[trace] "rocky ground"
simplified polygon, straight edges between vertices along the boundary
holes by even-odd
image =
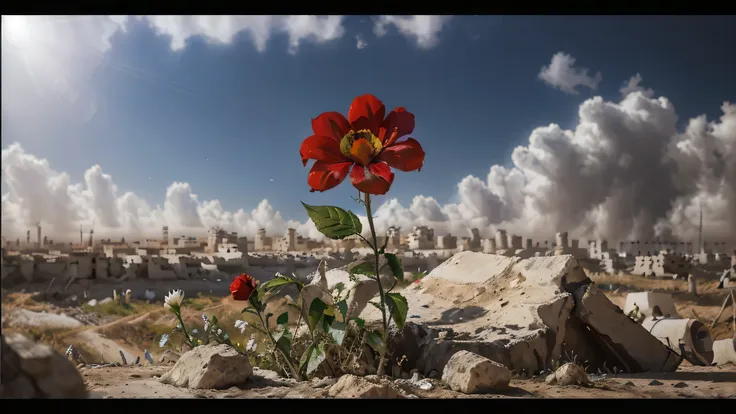
[[[433,388],[427,391],[414,387],[407,387],[407,396],[413,395],[419,398],[736,398],[736,366],[702,367],[683,366],[676,373],[656,374],[613,375],[598,377],[592,376],[592,386],[559,386],[546,384],[543,377],[524,380],[512,379],[507,390],[492,393],[467,395],[451,390],[438,381],[432,381]],[[256,371],[243,388],[233,387],[223,390],[190,390],[160,383],[157,379],[172,367],[161,367],[142,366],[135,367],[82,368],[81,372],[92,398],[330,398],[330,387],[316,381],[298,383],[274,381]],[[394,388],[401,389],[400,382]]]
[[[239,335],[232,326],[233,321],[242,317],[243,302],[234,302],[227,297],[227,282],[195,281],[156,287],[157,298],[151,303],[139,300],[126,308],[114,303],[92,306],[86,303],[93,298],[99,301],[111,295],[114,288],[144,289],[143,285],[134,287],[98,284],[89,289],[85,298],[71,286],[70,292],[62,297],[37,293],[46,290],[47,286],[24,286],[2,293],[3,332],[18,332],[63,352],[70,345],[76,345],[88,364],[120,362],[120,349],[131,362],[140,358],[144,365],[121,367],[79,367],[92,398],[312,398],[341,397],[332,388],[334,380],[298,383],[276,378],[271,371],[256,369],[244,387],[221,390],[192,390],[163,384],[157,380],[172,366],[148,365],[144,360],[144,350],[149,350],[156,362],[162,352],[157,345],[160,335],[171,330],[173,319],[162,307],[163,294],[169,289],[180,288],[185,289],[189,300],[184,317],[187,322],[198,323],[201,314],[216,315],[230,329],[233,337]],[[685,361],[675,373],[618,375],[591,375],[592,384],[588,386],[561,386],[547,384],[544,377],[528,379],[512,378],[509,389],[496,393],[467,395],[453,391],[438,380],[431,380],[432,389],[424,390],[408,384],[405,379],[392,384],[382,381],[381,387],[400,390],[405,398],[732,398],[736,395],[736,366],[693,367]],[[622,307],[627,293],[648,290],[672,294],[681,317],[699,319],[709,325],[718,312],[727,292],[716,288],[716,281],[699,280],[697,297],[687,293],[687,282],[680,280],[647,279],[636,276],[593,276],[593,280],[613,303]],[[733,317],[728,309],[711,333],[714,340],[733,337]]]

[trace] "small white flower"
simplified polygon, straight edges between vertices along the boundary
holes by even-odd
[[[184,290],[174,290],[165,296],[164,302],[164,306],[166,309],[170,309],[175,306],[176,308],[180,307],[182,302],[184,298]]]
[[[248,325],[248,323],[242,320],[237,320],[234,325],[236,329],[239,329],[241,333],[242,335]]]
[[[222,335],[222,329],[218,329],[217,332],[218,335]]]
[[[198,334],[198,330],[197,329],[193,329],[192,332],[193,336],[194,335]]]
[[[246,351],[251,352],[253,352],[256,348],[256,342],[254,338],[251,338],[246,345]]]

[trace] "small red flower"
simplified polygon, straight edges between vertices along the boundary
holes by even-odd
[[[249,299],[252,294],[256,289],[257,284],[257,280],[248,275],[244,273],[234,279],[230,286],[230,290],[232,294],[233,299],[237,301],[244,301]]]
[[[415,126],[414,115],[401,107],[397,107],[384,118],[386,110],[384,104],[373,95],[367,94],[354,99],[348,111],[348,118],[337,112],[324,112],[311,122],[314,135],[305,139],[300,150],[302,161],[305,166],[309,159],[316,160],[308,175],[308,184],[312,191],[325,191],[338,185],[350,174],[351,182],[359,191],[370,194],[382,195],[387,193],[395,177],[390,167],[407,172],[421,169],[425,154],[420,144],[412,138],[397,140],[413,132]]]

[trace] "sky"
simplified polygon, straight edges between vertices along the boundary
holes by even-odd
[[[302,141],[311,134],[311,119],[328,110],[346,113],[353,98],[370,92],[383,101],[388,110],[401,105],[416,116],[415,136],[427,154],[421,172],[398,172],[389,193],[376,201],[379,231],[391,226],[431,225],[438,232],[464,236],[475,226],[487,237],[499,228],[543,240],[560,231],[570,231],[572,237],[622,240],[656,238],[694,239],[701,205],[707,237],[736,242],[736,59],[731,42],[736,36],[736,18],[729,16],[160,16],[2,16],[2,232],[7,237],[21,237],[39,221],[51,238],[78,238],[79,225],[103,237],[159,235],[163,224],[182,234],[200,235],[213,225],[252,236],[259,227],[275,235],[292,226],[307,236],[319,237],[300,203],[341,206],[364,216],[363,207],[352,200],[358,193],[347,180],[331,191],[310,193],[298,151]]]

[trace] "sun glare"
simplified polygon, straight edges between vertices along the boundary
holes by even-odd
[[[17,46],[26,44],[30,42],[32,38],[32,31],[27,16],[2,16],[2,30],[3,36],[8,42]]]

